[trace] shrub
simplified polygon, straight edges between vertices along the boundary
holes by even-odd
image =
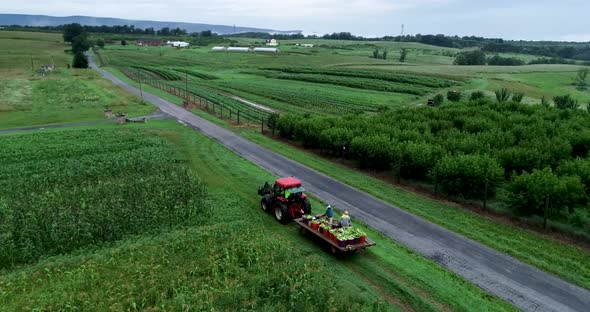
[[[503,66],[521,66],[525,64],[525,62],[520,59],[512,57],[502,57],[498,55],[495,55],[487,60],[488,65]]]
[[[541,106],[546,107],[546,108],[550,107],[550,103],[544,95],[541,99]]]
[[[445,101],[444,95],[440,94],[436,94],[433,98],[436,107],[444,103],[444,99]]]
[[[506,88],[502,88],[496,91],[495,92],[496,98],[499,103],[501,103],[505,102],[509,100],[511,94],[509,90]]]
[[[512,101],[516,102],[517,103],[521,103],[524,96],[524,94],[522,93],[514,93],[512,96]]]
[[[553,99],[554,102],[556,107],[560,109],[577,109],[579,105],[577,100],[576,100],[568,94],[569,95],[559,96],[555,96]]]
[[[88,60],[86,56],[83,52],[79,51],[74,54],[73,62],[72,63],[72,67],[77,68],[88,68]]]
[[[556,215],[565,208],[573,213],[574,206],[584,198],[583,193],[583,187],[579,177],[566,176],[561,178],[554,174],[550,168],[546,168],[542,170],[534,169],[531,174],[526,172],[519,176],[515,176],[509,187],[510,194],[509,199],[513,209],[518,214],[526,216],[535,215],[543,216],[545,220]]]
[[[434,172],[437,181],[444,192],[450,195],[461,195],[466,198],[483,199],[485,195],[486,188],[487,186],[487,196],[492,197],[495,193],[495,188],[503,179],[504,171],[497,161],[486,155],[459,155],[457,156],[446,156],[437,164]]]
[[[462,95],[461,92],[457,91],[451,90],[447,92],[447,99],[452,102],[458,102],[462,99]]]
[[[477,101],[482,99],[485,98],[485,93],[482,91],[475,91],[471,93],[470,97],[470,101]]]
[[[459,53],[456,57],[454,63],[454,65],[485,65],[486,63],[486,55],[483,51],[477,50],[473,50],[475,51],[468,51]]]

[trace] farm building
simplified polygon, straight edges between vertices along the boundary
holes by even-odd
[[[211,49],[213,51],[226,51],[227,49],[226,47],[222,47],[216,46]]]
[[[296,45],[297,46],[306,47],[310,48],[315,46],[312,44],[298,43],[294,45]]]
[[[186,42],[182,41],[168,41],[167,40],[166,45],[173,47],[180,48],[184,48],[189,47],[190,44]]]
[[[268,46],[278,46],[280,45],[277,41],[276,39],[269,39],[268,41],[267,39],[265,44]]]
[[[148,39],[138,39],[136,40],[136,44],[139,46],[162,46],[163,44],[162,39],[150,38]]]
[[[254,48],[253,51],[256,52],[273,53],[278,53],[281,51],[277,48]]]
[[[246,47],[228,47],[227,50],[229,52],[250,52],[250,48]]]

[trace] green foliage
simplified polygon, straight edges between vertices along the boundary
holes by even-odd
[[[266,120],[266,124],[269,129],[276,129],[278,118],[279,120],[279,114],[273,113],[275,114],[269,114],[267,118],[264,120]]]
[[[516,102],[517,103],[521,103],[524,96],[524,93],[514,93],[512,96],[512,101]]]
[[[496,98],[498,102],[498,103],[502,103],[506,102],[510,99],[511,93],[507,88],[502,88],[500,89],[495,91]]]
[[[207,211],[205,201],[206,192],[199,179],[190,172],[187,167],[162,139],[136,131],[122,130],[70,130],[57,132],[4,136],[0,141],[0,160],[3,165],[0,169],[0,237],[4,237],[0,254],[0,268],[10,267],[15,264],[32,262],[46,255],[65,253],[81,247],[120,239],[131,234],[159,231],[181,225],[193,225],[205,221]]]
[[[550,107],[550,103],[544,95],[541,99],[541,106],[548,108]]]
[[[374,59],[378,59],[379,57],[379,51],[380,50],[376,49],[372,52],[374,53],[372,54]]]
[[[80,52],[84,52],[88,51],[91,45],[86,34],[82,34],[77,36],[72,39],[72,51],[75,53]]]
[[[434,102],[435,102],[435,106],[438,106],[443,104],[445,99],[444,95],[439,93],[440,94],[436,94],[433,98]]]
[[[103,48],[104,48],[105,44],[105,42],[103,38],[99,38],[98,40],[97,38],[96,44],[98,47]]]
[[[121,39],[121,44],[122,46],[126,46],[127,44],[127,42],[124,38],[122,41]]]
[[[572,212],[575,205],[579,203],[585,197],[583,187],[579,177],[575,176],[570,176],[558,177],[549,167],[542,170],[534,169],[531,174],[526,172],[519,176],[514,177],[512,182],[509,187],[510,191],[510,200],[512,207],[518,214],[525,215],[556,216],[562,209],[567,209]]]
[[[403,48],[402,47],[400,54],[399,62],[404,63],[406,61],[407,55],[407,49]]]
[[[495,187],[503,185],[502,177],[508,179],[513,172],[519,174],[549,167],[554,168],[578,157],[587,157],[590,146],[590,131],[580,130],[590,126],[590,114],[561,114],[557,109],[540,106],[532,106],[511,102],[487,104],[483,106],[476,102],[460,103],[456,105],[444,105],[434,110],[428,107],[394,109],[373,116],[359,115],[340,117],[322,117],[304,118],[300,116],[287,114],[279,117],[278,126],[280,135],[285,138],[300,141],[307,147],[320,148],[323,153],[340,156],[357,162],[361,167],[382,170],[393,170],[394,174],[403,178],[431,182],[437,172],[441,172],[440,185],[447,194],[479,199],[483,196],[483,184],[488,173],[489,197],[493,196]],[[571,184],[567,174],[585,182],[585,170],[569,168],[566,174],[561,174],[556,178]],[[576,200],[573,204],[580,205],[582,201]]]
[[[361,166],[382,169],[386,169],[390,168],[391,164],[402,158],[398,142],[392,142],[390,138],[386,135],[377,135],[361,136],[353,138],[350,144],[351,146],[351,155],[360,162]]]
[[[588,68],[583,68],[578,70],[577,75],[575,79],[575,85],[577,85],[579,90],[584,90],[586,89],[588,85],[587,78],[590,71]]]
[[[382,53],[382,59],[385,60],[387,59],[388,51],[386,48]]]
[[[560,96],[555,96],[553,99],[554,102],[556,107],[560,109],[566,110],[567,109],[576,109],[580,106],[579,105],[578,101],[574,99],[571,95],[567,94],[568,95]]]
[[[453,90],[449,90],[447,93],[447,99],[452,102],[457,102],[461,101],[462,97],[462,93],[459,91]]]
[[[487,188],[487,196],[492,198],[495,193],[495,187],[503,181],[504,170],[496,160],[487,155],[468,155],[446,156],[438,163],[434,171],[435,176],[443,191],[450,195],[456,196],[460,195],[468,199],[483,199],[486,194],[486,186]]]
[[[63,36],[64,42],[73,42],[73,38],[83,34],[85,32],[83,28],[80,24],[76,23],[72,23],[74,24],[69,24],[63,25]]]
[[[579,176],[580,180],[584,187],[584,193],[586,197],[590,196],[590,159],[586,158],[575,158],[577,159],[562,161],[556,171],[557,174],[561,176]]]
[[[524,61],[518,58],[512,57],[502,57],[498,55],[488,58],[487,63],[488,65],[501,66],[519,66],[526,65]]]
[[[73,59],[72,63],[72,67],[77,68],[88,68],[89,62],[88,64],[88,60],[86,56],[83,52],[80,51],[75,53]]]
[[[475,91],[471,93],[470,97],[470,101],[478,101],[485,98],[485,93],[482,91]]]
[[[473,51],[468,51],[459,53],[456,57],[454,61],[454,65],[485,65],[486,63],[486,55],[483,51],[479,50],[475,50]]]

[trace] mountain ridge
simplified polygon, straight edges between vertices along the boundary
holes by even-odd
[[[167,21],[139,20],[104,17],[80,16],[64,16],[62,17],[43,15],[15,14],[5,13],[0,13],[0,25],[9,26],[13,25],[26,26],[36,26],[40,27],[47,26],[59,26],[64,24],[77,23],[90,26],[100,26],[131,25],[143,29],[151,27],[157,30],[165,27],[186,29],[188,33],[208,30],[220,34],[227,34],[249,32],[262,32],[276,34],[290,34],[301,33],[301,30],[279,30],[251,27],[195,23]]]

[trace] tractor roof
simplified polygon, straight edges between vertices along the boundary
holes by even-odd
[[[280,187],[283,188],[290,188],[295,187],[303,185],[302,184],[300,180],[292,177],[287,177],[283,178],[277,179],[275,183]]]

